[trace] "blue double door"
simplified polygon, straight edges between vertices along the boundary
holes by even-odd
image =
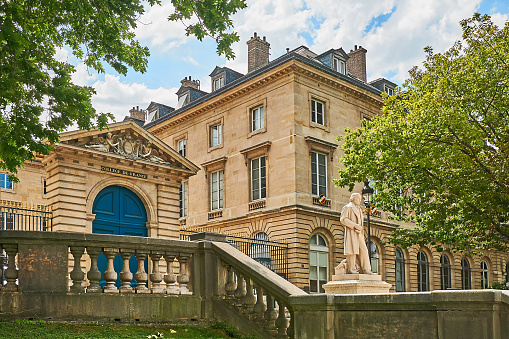
[[[147,216],[145,207],[137,195],[128,189],[120,186],[108,186],[99,192],[94,201],[92,212],[95,216],[92,227],[92,232],[100,234],[128,235],[133,236],[147,236],[147,227],[146,229]],[[98,259],[98,267],[101,273],[101,278],[100,285],[104,287],[105,283],[103,278],[103,274],[106,270],[106,258],[102,252]],[[117,273],[122,272],[122,259],[118,253],[114,260],[114,268]],[[136,258],[133,254],[129,261],[130,270],[133,274],[137,272],[138,263]],[[120,288],[121,282],[117,278],[115,285]],[[131,285],[135,288],[136,284],[133,278]],[[147,259],[145,262],[145,270],[147,273]]]

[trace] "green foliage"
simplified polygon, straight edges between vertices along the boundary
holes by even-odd
[[[227,336],[231,338],[246,339],[256,339],[256,337],[251,335],[247,336],[242,336],[242,334],[235,328],[231,326],[224,322],[216,322],[210,327],[213,329],[217,329],[225,332]]]
[[[230,31],[233,26],[230,16],[234,14],[239,10],[247,7],[245,0],[203,0],[199,1],[193,0],[171,0],[176,12],[169,16],[169,20],[174,21],[182,21],[196,18],[198,22],[185,27],[187,36],[194,35],[197,39],[201,41],[207,36],[214,38],[217,44],[217,53],[224,56],[229,59],[234,58],[234,54],[231,48],[232,43],[240,41],[237,33]]]
[[[507,283],[493,283],[493,285],[489,288],[494,289],[505,290],[509,290],[509,287],[505,284]]]
[[[422,70],[415,67],[410,71],[410,77],[403,85],[405,91],[393,96],[384,95],[383,115],[364,123],[360,129],[347,131],[343,144],[344,154],[340,161],[344,166],[335,185],[352,188],[354,184],[369,178],[374,180],[377,193],[374,197],[376,206],[394,214],[398,212],[396,204],[404,209],[402,215],[394,218],[416,223],[415,230],[399,229],[389,238],[390,242],[405,247],[415,244],[437,246],[438,241],[454,250],[500,249],[507,250],[509,235],[509,120],[509,22],[501,29],[491,22],[490,17],[477,14],[460,22],[464,37],[446,52],[435,54],[430,47],[426,48],[427,57]]]
[[[87,66],[100,72],[105,72],[104,63],[110,64],[118,73],[125,75],[129,68],[145,73],[149,50],[138,43],[133,32],[137,25],[137,20],[144,12],[144,3],[151,5],[159,4],[159,0],[112,0],[104,1],[82,0],[18,0],[14,1],[0,1],[0,90],[0,169],[13,173],[35,154],[49,154],[52,145],[59,141],[59,133],[74,124],[80,129],[105,128],[108,121],[114,117],[108,113],[97,113],[91,103],[91,97],[95,92],[93,88],[86,86],[78,86],[72,83],[71,76],[75,71],[75,67],[69,63],[55,60],[59,48],[68,47],[78,59],[82,59]],[[170,16],[170,20],[181,20],[197,16],[199,23],[187,27],[187,35],[194,34],[201,40],[207,35],[214,37],[218,44],[218,52],[232,58],[231,44],[239,39],[236,33],[227,33],[232,26],[229,16],[245,6],[245,0],[217,1],[174,0],[175,13]],[[16,176],[9,176],[16,182]]]

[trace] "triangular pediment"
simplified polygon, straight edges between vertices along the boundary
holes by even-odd
[[[98,129],[88,131],[82,130],[67,132],[60,134],[60,145],[67,145],[82,148],[91,152],[98,152],[115,156],[121,156],[136,161],[148,162],[156,165],[176,167],[186,171],[196,173],[199,168],[172,148],[132,121],[128,121],[109,124],[107,129],[100,130]]]

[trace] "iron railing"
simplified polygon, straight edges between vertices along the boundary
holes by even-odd
[[[44,206],[43,208],[37,209],[31,209],[7,206],[0,206],[0,230],[10,230],[33,231],[52,231],[52,212]]]
[[[243,237],[230,235],[226,235],[228,243],[229,243],[237,249],[271,270],[288,281],[288,244],[286,243],[261,239]],[[184,229],[180,229],[180,240],[190,240],[190,235],[198,232]]]

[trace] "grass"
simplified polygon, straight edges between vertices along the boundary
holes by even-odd
[[[23,320],[19,319],[12,321],[0,320],[0,338],[5,339],[19,339],[23,338],[32,339],[41,339],[46,338],[56,339],[60,338],[71,339],[84,339],[107,338],[121,339],[146,338],[236,338],[245,339],[253,337],[244,337],[235,329],[224,323],[216,323],[209,328],[204,328],[160,325],[160,326],[127,325],[100,323],[66,323],[46,321],[30,320]]]

